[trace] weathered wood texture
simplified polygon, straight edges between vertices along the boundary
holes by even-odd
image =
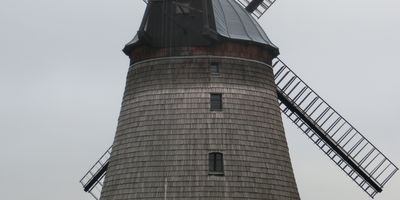
[[[300,200],[293,173],[278,105],[272,69],[263,63],[220,57],[183,57],[148,60],[131,66],[127,78],[127,83],[109,167],[102,193],[101,200],[164,199],[202,199],[206,200],[237,199]],[[225,176],[209,176],[208,171],[208,152],[222,152],[224,156]],[[210,93],[223,93],[223,111],[210,111]],[[218,62],[220,66],[220,74],[211,74],[209,66],[211,62]]]

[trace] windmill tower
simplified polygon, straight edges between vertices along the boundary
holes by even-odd
[[[101,200],[158,199],[300,199],[294,177],[281,118],[281,112],[288,116],[318,147],[371,197],[376,195],[399,169],[355,128],[318,95],[283,62],[278,58],[279,50],[269,39],[255,19],[261,17],[275,1],[247,0],[149,0],[140,28],[134,39],[126,45],[123,51],[131,60],[117,131],[113,145],[81,180],[85,190]]]

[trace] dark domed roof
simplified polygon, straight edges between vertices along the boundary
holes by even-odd
[[[166,42],[172,43],[176,46],[184,46],[188,44],[193,46],[200,45],[210,45],[206,42],[207,38],[204,34],[204,26],[209,29],[208,33],[212,33],[218,37],[228,39],[251,42],[265,46],[275,52],[274,54],[279,54],[279,50],[269,39],[264,31],[252,15],[245,10],[240,4],[233,0],[206,0],[188,1],[183,0],[174,2],[166,0],[164,1],[150,1],[143,20],[141,28],[133,40],[128,43],[124,49],[124,52],[127,53],[136,45],[146,38],[151,40],[151,46],[165,46]],[[180,15],[175,14],[177,5],[183,7],[177,7],[188,12]],[[166,12],[163,12],[165,2],[169,2],[170,10]],[[169,27],[172,23],[175,28]],[[208,19],[205,20],[205,16],[209,16]],[[186,4],[183,2],[192,2]],[[206,2],[212,2],[208,5]],[[164,17],[169,14],[169,17]]]

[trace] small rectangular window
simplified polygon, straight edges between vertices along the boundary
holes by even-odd
[[[213,111],[221,111],[222,109],[222,94],[211,94],[210,97],[210,110]]]
[[[212,62],[210,65],[210,70],[211,74],[219,74],[220,72],[219,65],[220,64],[216,62]]]
[[[224,169],[223,154],[218,152],[212,152],[214,153],[209,153],[209,175],[224,175]]]

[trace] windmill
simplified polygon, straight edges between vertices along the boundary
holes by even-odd
[[[84,190],[97,199],[108,199],[177,198],[188,199],[192,198],[299,199],[284,135],[279,110],[284,114],[346,174],[372,198],[379,193],[399,169],[352,125],[313,90],[278,57],[279,50],[269,39],[255,19],[261,17],[275,1],[252,0],[150,0],[141,25],[135,38],[125,46],[124,51],[131,61],[115,142],[81,180]]]

